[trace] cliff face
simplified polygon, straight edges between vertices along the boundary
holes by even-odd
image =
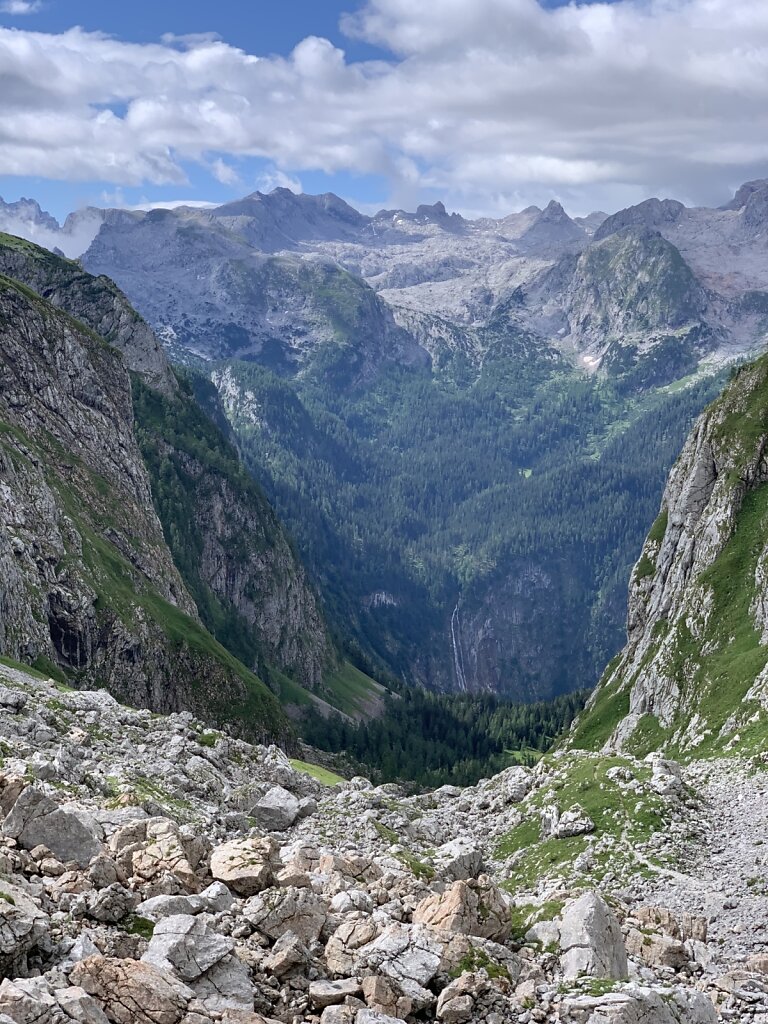
[[[86,325],[124,354],[126,366],[140,375],[151,386],[169,395],[177,393],[176,380],[163,348],[152,330],[133,308],[114,283],[107,277],[94,278],[73,261],[64,259],[19,238],[0,234],[0,273],[25,284],[52,305],[65,311]]]
[[[104,684],[129,703],[158,710],[196,708],[219,719],[230,704],[235,718],[241,710],[249,728],[265,734],[283,731],[281,711],[265,687],[216,644],[199,623],[195,606],[172,560],[152,505],[150,482],[134,437],[130,379],[120,354],[87,329],[7,278],[0,278],[0,459],[2,482],[0,642],[6,656],[59,666],[78,684]]]
[[[192,381],[184,379],[175,397],[165,396],[134,381],[134,397],[138,438],[151,478],[154,499],[167,542],[208,628],[246,663],[257,670],[270,663],[312,690],[321,685],[323,673],[334,661],[334,653],[315,594],[275,514],[259,487],[241,466],[236,450],[198,405],[192,393]],[[194,380],[197,388],[213,388],[205,380]]]
[[[570,739],[578,745],[602,742],[640,752],[659,746],[675,751],[704,754],[739,742],[742,747],[763,742],[768,708],[768,466],[768,357],[738,371],[725,392],[699,419],[668,479],[659,516],[650,532],[630,583],[627,647],[609,669]]]
[[[236,451],[201,409],[187,383],[181,387],[154,335],[108,278],[93,279],[72,263],[16,239],[0,238],[0,267],[24,279],[24,283],[0,273],[0,633],[0,653],[63,673],[77,685],[106,685],[127,703],[164,711],[189,708],[221,722],[229,719],[256,736],[280,736],[287,727],[276,699],[251,670],[281,669],[305,686],[316,687],[334,655],[316,599],[276,517],[256,485],[241,468]]]
[[[142,454],[149,470],[152,500],[160,514],[166,542],[206,626],[253,669],[270,663],[312,689],[319,684],[324,670],[333,659],[332,648],[314,595],[282,529],[261,491],[241,468],[236,451],[200,407],[190,387],[181,387],[155,334],[108,277],[92,277],[76,264],[12,236],[0,236],[0,270],[21,282],[92,329],[123,354],[123,363],[133,372],[134,428],[141,440]],[[181,531],[173,520],[180,515],[185,521]],[[167,493],[171,477],[176,485],[174,495]]]

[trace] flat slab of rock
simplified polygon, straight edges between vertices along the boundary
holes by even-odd
[[[310,999],[314,1006],[321,1009],[331,1005],[342,1004],[347,997],[358,996],[362,991],[360,983],[355,978],[335,981],[315,981],[310,983],[309,990]]]
[[[56,803],[33,786],[28,786],[20,795],[2,824],[2,831],[5,835],[15,839],[24,849],[31,850],[38,846],[46,846],[62,864],[73,860],[81,867],[87,867],[92,858],[102,852],[102,845],[77,816],[58,807]]]

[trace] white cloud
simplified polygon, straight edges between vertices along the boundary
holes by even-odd
[[[0,231],[25,238],[43,247],[51,250],[57,248],[70,258],[76,258],[86,250],[95,237],[101,227],[102,219],[98,213],[88,210],[82,211],[69,219],[66,231],[58,229],[55,223],[41,223],[35,220],[34,215],[22,210],[16,211],[0,206]]]
[[[41,9],[42,3],[37,0],[4,0],[0,5],[0,13],[21,16],[35,13]]]
[[[145,197],[137,203],[127,203],[122,189],[118,188],[111,192],[105,191],[101,193],[100,199],[104,207],[123,209],[131,211],[147,211],[153,209],[177,209],[182,207],[201,208],[199,209],[212,208],[220,204],[216,202],[207,200],[189,200],[185,199],[163,200],[151,200]]]
[[[57,36],[0,28],[0,66],[5,84],[0,95],[0,174],[108,181],[125,186],[187,183],[184,165],[195,160],[226,184],[237,184],[232,160],[258,156],[274,165],[264,181],[301,187],[296,175],[308,170],[382,175],[390,181],[392,196],[440,193],[453,208],[493,212],[556,195],[577,212],[635,201],[650,193],[673,194],[692,201],[721,200],[745,178],[768,175],[768,5],[748,0],[622,0],[545,9],[534,0],[434,0],[428,5],[406,0],[372,0],[343,23],[348,32],[392,51],[392,60],[354,64],[328,41],[309,36],[286,58],[252,56],[211,36],[168,38],[159,44],[134,45],[77,29]]]
[[[233,187],[239,185],[241,180],[239,175],[235,168],[228,164],[222,158],[216,158],[211,165],[211,171],[216,180],[222,184]]]
[[[302,183],[297,177],[289,175],[280,169],[275,167],[268,167],[259,177],[256,182],[256,188],[261,192],[266,193],[278,188],[286,188],[297,194],[301,194],[303,190]]]

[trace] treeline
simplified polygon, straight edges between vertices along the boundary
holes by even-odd
[[[378,782],[411,783],[419,787],[434,788],[444,784],[469,785],[514,763],[532,765],[570,725],[585,703],[587,691],[566,694],[550,701],[527,704],[512,704],[490,694],[437,694],[418,688],[403,688],[402,693],[387,696],[383,716],[369,722],[355,723],[336,714],[327,719],[314,710],[307,713],[302,725],[302,735],[306,742],[325,751],[348,756]]]
[[[330,621],[343,631],[340,642],[373,657],[376,670],[409,675],[415,662],[445,665],[447,620],[459,596],[468,615],[511,574],[524,574],[531,565],[549,576],[552,629],[562,633],[564,655],[545,680],[511,669],[503,683],[508,694],[556,693],[593,680],[623,642],[627,577],[657,510],[666,475],[696,415],[721,385],[711,378],[675,393],[626,394],[619,381],[584,377],[541,362],[489,355],[480,373],[458,385],[447,370],[437,375],[411,368],[388,367],[364,385],[340,389],[310,377],[287,381],[254,364],[233,363],[232,372],[258,403],[258,422],[246,411],[232,420],[244,458],[291,531],[322,592]],[[397,603],[370,610],[371,593],[395,594]],[[530,636],[531,648],[544,640]]]

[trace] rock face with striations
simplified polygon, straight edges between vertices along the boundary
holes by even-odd
[[[271,508],[239,464],[234,449],[178,382],[156,337],[109,280],[92,278],[74,264],[18,239],[0,238],[0,446],[0,650],[15,659],[51,661],[83,682],[102,681],[124,700],[161,711],[192,707],[219,720],[241,717],[258,736],[281,732],[286,726],[276,701],[260,681],[216,644],[199,619],[249,638],[242,654],[251,669],[271,662],[311,687],[317,684],[332,653],[317,602]],[[195,499],[180,503],[196,523],[193,548],[168,550],[174,527],[164,514],[162,482],[173,459]],[[135,419],[134,406],[141,412],[165,410],[145,425]],[[154,445],[155,463],[147,455],[148,436]],[[147,399],[139,409],[137,394]]]
[[[20,281],[54,306],[63,310],[80,321],[123,353],[127,367],[140,375],[149,385],[170,396],[178,391],[177,382],[161,344],[147,323],[132,307],[114,283],[106,277],[95,278],[82,270],[78,263],[53,255],[46,250],[13,237],[0,235],[0,273],[10,278]]]
[[[732,744],[763,746],[768,706],[768,437],[768,357],[738,370],[724,393],[698,420],[670,474],[657,520],[652,527],[631,578],[627,644],[618,662],[610,666],[571,736],[578,746],[585,729],[594,729],[604,742],[643,754],[658,748],[703,755]]]

